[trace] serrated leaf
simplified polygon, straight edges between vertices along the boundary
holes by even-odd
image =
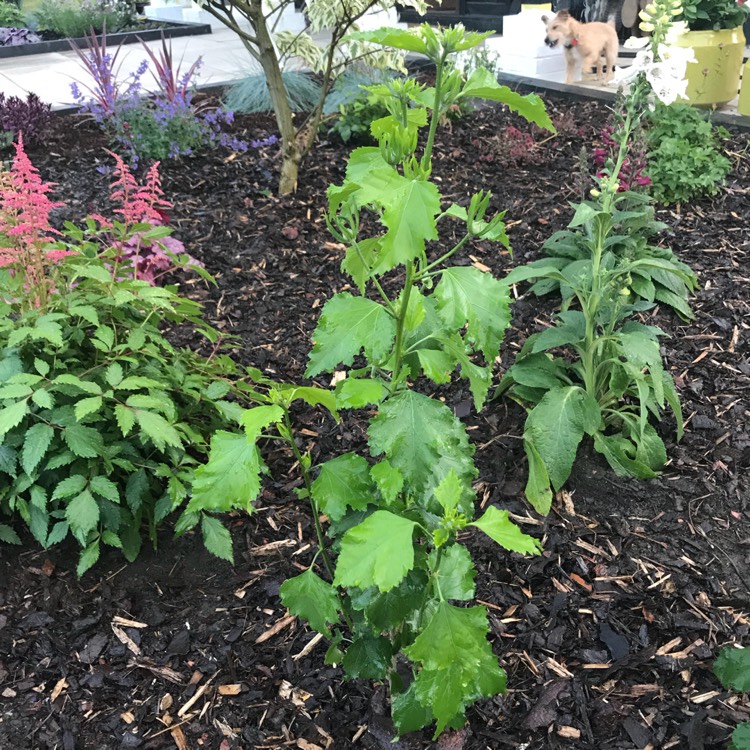
[[[280,588],[280,595],[282,603],[295,615],[305,620],[315,630],[330,637],[330,630],[328,625],[338,622],[339,618],[338,610],[339,601],[334,587],[319,577],[310,568],[300,575],[286,580]]]
[[[21,545],[21,540],[17,533],[9,526],[3,523],[0,523],[0,542],[17,545]]]
[[[118,427],[124,437],[128,437],[127,436],[135,424],[135,410],[128,407],[123,404],[117,404],[114,409],[114,412]]]
[[[750,723],[744,723],[737,726],[734,730],[732,736],[732,743],[728,749],[729,750],[750,750]]]
[[[232,539],[229,530],[222,524],[220,520],[204,513],[201,519],[201,529],[203,542],[205,547],[210,553],[219,558],[227,561],[233,564],[233,558]]]
[[[139,409],[135,409],[135,417],[140,428],[159,450],[164,451],[167,445],[177,448],[182,448],[182,441],[177,431],[162,415],[152,412]]]
[[[394,319],[382,305],[362,297],[356,297],[348,293],[341,293],[336,295],[326,303],[314,334],[315,344],[309,356],[309,363],[306,373],[306,377],[313,377],[323,371],[332,371],[340,364],[351,365],[355,356],[363,350],[369,362],[373,364],[381,361],[389,354],[395,338],[396,330],[396,323]]]
[[[80,421],[88,415],[96,412],[100,410],[103,404],[103,398],[100,396],[93,396],[91,397],[85,398],[77,402],[74,411],[74,415],[76,420]]]
[[[337,563],[334,585],[367,588],[374,585],[382,591],[387,591],[397,585],[414,566],[414,550],[412,537],[416,523],[387,511],[380,510],[374,513],[358,525],[348,530],[344,535],[341,542],[341,549]]]
[[[407,691],[392,696],[391,702],[392,712],[392,719],[400,735],[416,731],[432,723],[434,718],[429,706],[424,706],[419,700],[416,693],[416,686],[413,681]]]
[[[384,460],[370,467],[370,476],[375,483],[383,498],[388,503],[394,503],[404,486],[404,478],[400,471],[391,465],[390,461]]]
[[[260,478],[261,462],[255,445],[243,434],[238,435],[224,431],[217,431],[211,439],[209,458],[206,464],[196,469],[192,489],[192,497],[185,511],[192,513],[202,510],[209,510],[226,512],[236,507],[248,512],[252,511],[252,503],[256,498],[260,490]]]
[[[403,650],[412,661],[421,662],[425,669],[434,670],[446,669],[454,664],[462,664],[467,668],[471,666],[478,667],[489,646],[486,636],[489,629],[486,610],[482,607],[461,608],[443,601],[439,603],[430,621],[411,645]]]
[[[80,492],[87,485],[87,478],[79,474],[75,474],[60,481],[56,486],[52,496],[53,500],[72,496]]]
[[[380,680],[385,678],[390,667],[393,654],[393,646],[388,638],[369,635],[364,635],[355,639],[345,652],[343,659],[343,666],[348,679],[361,679]]]
[[[450,382],[451,373],[455,369],[456,363],[455,359],[441,349],[418,349],[416,353],[425,376],[437,384],[444,384]]]
[[[32,475],[39,463],[46,453],[54,437],[54,429],[50,426],[44,423],[37,423],[31,427],[26,431],[21,458],[21,464],[26,474]]]
[[[298,400],[303,401],[311,406],[322,406],[326,409],[338,420],[336,399],[334,394],[331,390],[316,387],[284,386],[279,386],[279,392],[291,403]]]
[[[445,477],[443,478],[435,489],[435,497],[446,512],[454,510],[460,501],[464,490],[464,488],[455,470],[451,469]]]
[[[455,471],[465,487],[460,509],[468,515],[473,515],[471,482],[476,472],[472,459],[473,451],[462,424],[445,404],[413,391],[406,391],[391,398],[384,403],[378,415],[371,421],[369,429],[369,444],[373,456],[385,455],[394,467],[399,469],[409,486],[417,493],[429,498],[438,484],[451,470]]]
[[[31,395],[33,391],[32,387],[25,383],[11,383],[0,387],[0,399],[5,399],[24,398]]]
[[[546,111],[543,100],[536,94],[521,95],[507,87],[499,84],[493,74],[484,68],[479,68],[470,75],[459,95],[460,97],[479,98],[503,103],[527,120],[555,134],[556,130]]]
[[[35,357],[34,362],[34,368],[41,376],[45,377],[49,374],[50,368],[49,363],[45,361]]]
[[[29,407],[28,400],[24,399],[7,406],[0,410],[0,437],[2,437],[12,429],[18,426],[29,412]]]
[[[739,692],[750,692],[750,647],[737,649],[731,648],[724,648],[714,663],[714,672],[724,686]]]
[[[96,476],[90,479],[90,487],[92,491],[113,503],[119,504],[120,500],[120,495],[118,487],[113,481],[103,476]]]
[[[319,509],[335,522],[340,521],[344,516],[348,507],[360,510],[366,509],[368,504],[374,501],[374,488],[371,481],[369,465],[364,458],[354,453],[348,453],[328,461],[322,465],[318,476],[312,484],[312,496]]]
[[[501,510],[491,505],[479,519],[469,524],[478,528],[505,549],[523,554],[537,555],[542,551],[540,541],[524,533],[516,524],[511,521],[507,510]]]
[[[130,376],[123,379],[117,386],[116,390],[138,390],[142,388],[149,389],[160,389],[164,386],[160,382],[150,378],[142,376]]]
[[[254,443],[268,425],[280,422],[283,418],[284,412],[282,408],[277,405],[263,405],[246,410],[243,414],[241,421],[244,428],[248,440]]]
[[[117,362],[112,362],[107,368],[105,372],[105,381],[113,388],[117,387],[122,382],[124,375],[122,366]]]
[[[411,179],[401,184],[400,188],[389,193],[381,219],[388,230],[382,240],[380,257],[375,268],[376,272],[381,274],[399,265],[412,261],[424,251],[426,240],[437,240],[436,216],[440,213],[440,195],[437,188],[433,183],[420,179]]]
[[[98,326],[99,322],[98,314],[96,308],[90,305],[73,305],[69,308],[69,312],[73,315],[77,315],[93,325]],[[109,281],[111,281],[110,277]]]
[[[446,548],[440,557],[437,550],[433,550],[429,557],[430,567],[436,577],[437,584],[441,594],[445,599],[460,600],[472,600],[475,595],[475,582],[476,571],[469,551],[462,544],[455,544]],[[435,568],[439,559],[439,565],[435,573]]]
[[[335,394],[336,404],[339,409],[350,408],[362,408],[369,405],[379,405],[385,396],[385,390],[381,381],[364,378],[347,377],[337,384]]]
[[[498,355],[499,349],[510,321],[510,303],[508,286],[486,273],[470,266],[444,269],[434,294],[438,302],[437,312],[444,321],[454,329],[459,330],[467,325],[467,337],[482,353],[487,362],[492,363]]]
[[[91,493],[87,490],[83,490],[67,504],[65,515],[67,521],[71,529],[78,539],[84,539],[89,532],[96,528],[100,517],[100,510],[97,502]]]
[[[100,546],[98,538],[84,549],[80,556],[76,571],[77,576],[80,577],[94,565],[98,561],[100,554]]]
[[[56,377],[52,381],[53,384],[57,384],[70,385],[76,387],[82,391],[91,395],[102,395],[102,389],[97,383],[83,380],[77,376],[68,373],[64,373]]]
[[[63,430],[63,439],[70,450],[77,456],[83,458],[93,458],[102,454],[104,450],[104,443],[101,435],[96,429],[80,425],[70,425]]]
[[[54,406],[54,400],[50,392],[45,389],[39,389],[34,392],[31,397],[32,402],[43,409],[52,409]]]
[[[46,542],[46,546],[51,546],[64,540],[68,533],[69,527],[67,523],[59,520],[53,527],[49,533]]]
[[[427,47],[425,41],[419,36],[418,31],[385,27],[380,29],[361,32],[357,32],[350,34],[350,38],[371,43],[417,53],[427,55]]]

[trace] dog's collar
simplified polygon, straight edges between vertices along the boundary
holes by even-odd
[[[570,42],[564,45],[565,49],[571,49],[576,46],[578,45],[578,41],[576,38],[572,38]]]

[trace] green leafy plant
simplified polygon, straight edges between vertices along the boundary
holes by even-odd
[[[25,26],[24,14],[19,5],[12,2],[0,1],[0,27],[10,27],[19,28]]]
[[[750,692],[750,648],[725,648],[721,652],[714,665],[714,671],[724,687],[740,692]],[[732,735],[732,742],[728,750],[750,750],[750,722],[746,722],[737,726]]]
[[[471,266],[445,266],[465,245],[479,238],[508,244],[501,215],[486,218],[491,195],[479,192],[464,206],[443,206],[437,186],[430,181],[435,135],[442,115],[460,100],[476,97],[499,101],[545,128],[553,128],[537,96],[522,96],[498,84],[488,71],[478,70],[466,81],[446,64],[452,54],[480,43],[486,35],[465,32],[462,27],[437,31],[426,25],[413,32],[386,29],[360,35],[366,41],[426,54],[436,65],[436,85],[428,89],[407,78],[370,88],[389,112],[370,126],[378,146],[360,148],[351,153],[343,185],[329,187],[329,226],[334,237],[348,247],[343,265],[359,294],[343,291],[326,302],[316,329],[307,372],[310,377],[346,367],[346,377],[337,384],[334,404],[305,389],[270,390],[267,403],[244,412],[245,435],[224,438],[246,457],[243,464],[217,444],[200,474],[215,481],[206,497],[192,498],[187,510],[201,510],[215,498],[246,497],[251,484],[257,495],[259,459],[251,450],[261,436],[285,439],[302,469],[304,488],[297,494],[310,502],[319,546],[310,569],[281,585],[283,604],[332,640],[326,660],[342,664],[348,677],[387,680],[391,691],[394,723],[402,734],[435,723],[436,733],[463,725],[465,708],[476,700],[505,690],[505,677],[487,640],[488,618],[484,606],[466,606],[475,596],[475,570],[468,550],[457,537],[477,528],[504,548],[520,554],[538,554],[540,543],[517,528],[506,511],[490,505],[476,521],[473,450],[464,427],[445,403],[415,390],[412,383],[421,376],[440,384],[448,383],[456,369],[468,381],[477,409],[485,403],[493,365],[510,319],[508,286]],[[316,466],[295,439],[288,406],[295,397],[322,404],[330,410],[372,409],[367,433],[369,457],[351,451]],[[444,223],[458,221],[462,239],[447,249],[436,244]],[[234,482],[247,478],[241,494],[226,487],[226,462],[232,460]],[[373,236],[359,236],[366,217],[380,222],[383,231]],[[418,155],[418,134],[427,126],[423,150]],[[321,516],[328,520],[327,538]]]
[[[651,193],[657,201],[666,205],[708,197],[716,194],[731,168],[731,164],[721,148],[721,141],[729,136],[724,128],[714,126],[706,114],[691,106],[674,104],[669,106],[658,104],[653,112],[648,115],[646,134],[648,150],[648,173],[652,181]]]
[[[664,332],[634,319],[635,315],[648,310],[659,296],[687,318],[690,314],[685,298],[695,284],[695,275],[669,252],[650,246],[648,238],[657,228],[647,196],[621,190],[620,174],[649,86],[642,74],[625,101],[625,110],[613,135],[617,150],[605,166],[591,200],[578,204],[569,231],[555,235],[547,246],[552,256],[512,271],[506,279],[509,284],[533,279],[537,294],[559,289],[565,302],[553,326],[528,338],[497,392],[506,392],[528,410],[524,433],[524,445],[530,471],[525,495],[538,512],[548,513],[552,500],[552,489],[559,490],[568,479],[581,442],[587,435],[617,474],[649,479],[666,463],[666,448],[651,420],[661,421],[667,405],[675,415],[678,440],[683,430],[681,411],[673,380],[663,367],[659,341]]]
[[[83,38],[93,29],[98,33],[105,31],[116,32],[132,26],[136,15],[134,5],[128,0],[114,0],[110,2],[99,2],[95,0],[80,2],[73,0],[43,0],[32,12],[38,30],[69,38]]]
[[[655,213],[650,197],[640,192],[624,191],[617,196],[608,233],[604,262],[606,267],[613,268],[618,265],[623,269],[627,284],[619,286],[618,301],[634,304],[658,302],[672,308],[683,320],[690,320],[694,317],[688,301],[697,286],[697,278],[688,265],[679,260],[671,249],[654,244],[652,238],[669,229],[667,225],[654,219]],[[574,223],[568,229],[557,232],[544,243],[542,250],[546,257],[529,264],[532,268],[556,270],[564,277],[575,279],[588,268],[592,258],[591,225]],[[555,292],[561,294],[563,311],[567,310],[576,297],[573,286],[555,276],[538,280],[529,291],[540,296]],[[583,211],[596,211],[600,203],[591,200]]]
[[[682,20],[686,22],[691,31],[731,29],[742,26],[747,19],[750,11],[744,0],[683,0],[682,4],[683,8]]]
[[[201,320],[199,305],[180,298],[174,291],[138,280],[122,247],[135,238],[144,249],[170,234],[166,227],[126,221],[161,206],[153,179],[150,188],[127,191],[131,184],[120,180],[124,220],[106,222],[106,232],[93,217],[81,229],[69,223],[63,235],[49,225],[49,212],[58,205],[49,199],[50,185],[43,183],[25,154],[20,139],[12,173],[0,173],[0,514],[10,522],[0,524],[0,542],[20,543],[13,521],[22,520],[40,545],[50,546],[72,535],[83,548],[77,571],[80,575],[98,560],[102,543],[120,549],[128,560],[134,559],[141,546],[142,527],[155,544],[157,525],[185,501],[198,463],[208,453],[210,436],[219,428],[234,423],[241,409],[236,398],[252,404],[252,396],[243,396],[242,381],[249,379],[222,353],[218,334]],[[209,358],[171,345],[160,328],[163,323],[191,325],[215,347]],[[206,511],[199,516],[205,544],[215,554],[231,560],[231,539],[219,520]]]

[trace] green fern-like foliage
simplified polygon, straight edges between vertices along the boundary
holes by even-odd
[[[227,92],[224,103],[230,111],[248,114],[273,111],[272,103],[265,76],[261,73],[248,76],[234,84]],[[293,111],[298,112],[310,111],[319,101],[321,89],[319,84],[306,73],[291,71],[286,71],[282,74],[285,87],[288,93],[290,104]]]

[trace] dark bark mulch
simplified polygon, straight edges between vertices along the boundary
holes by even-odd
[[[750,717],[749,703],[721,689],[710,668],[722,644],[749,641],[750,539],[750,237],[745,218],[750,187],[747,135],[737,133],[730,142],[735,166],[727,185],[715,199],[659,212],[676,233],[667,240],[701,276],[694,323],[684,324],[666,310],[655,313],[669,337],[664,344],[665,357],[679,387],[687,422],[685,440],[667,445],[671,461],[658,481],[631,481],[616,477],[593,452],[583,451],[569,485],[548,519],[537,518],[523,502],[522,412],[506,402],[493,402],[478,416],[471,411],[469,393],[460,382],[440,393],[466,422],[477,451],[479,499],[508,509],[544,543],[544,555],[532,560],[501,554],[495,545],[476,538],[470,542],[479,569],[478,598],[489,607],[494,648],[508,673],[509,693],[473,707],[465,731],[448,734],[435,746],[445,750],[515,749],[724,748],[733,725]],[[343,682],[341,670],[323,664],[324,643],[286,613],[278,598],[278,585],[310,563],[314,537],[308,512],[293,499],[297,478],[288,455],[269,456],[272,473],[253,516],[232,519],[237,564],[233,568],[210,557],[193,537],[172,541],[165,530],[158,552],[146,551],[133,566],[112,554],[78,582],[73,547],[49,550],[0,548],[0,747],[16,750],[142,748],[230,750],[264,748],[432,748],[428,733],[393,740],[384,688],[367,682]],[[235,355],[280,380],[301,381],[314,324],[324,301],[348,283],[339,270],[343,250],[328,236],[323,216],[326,185],[340,181],[348,150],[332,140],[319,143],[306,165],[295,197],[276,198],[273,153],[212,154],[163,165],[177,235],[218,280],[216,288],[190,278],[180,279],[185,292],[205,304],[208,317],[221,331],[239,337]],[[540,244],[571,217],[569,202],[580,199],[579,150],[592,145],[608,114],[600,104],[549,101],[563,133],[512,165],[496,133],[512,119],[496,109],[482,110],[440,133],[435,172],[445,197],[460,202],[479,188],[492,189],[494,209],[505,210],[515,258],[479,242],[462,257],[502,275],[513,265],[538,257]],[[73,218],[101,208],[109,180],[96,169],[108,161],[97,133],[63,119],[51,149],[33,156],[44,177],[56,182]],[[336,425],[316,411],[304,410],[297,416],[317,461],[361,445],[363,424],[355,417]],[[548,320],[555,301],[519,299],[502,364],[507,366],[519,341]],[[269,118],[239,119],[251,139],[273,131]]]

